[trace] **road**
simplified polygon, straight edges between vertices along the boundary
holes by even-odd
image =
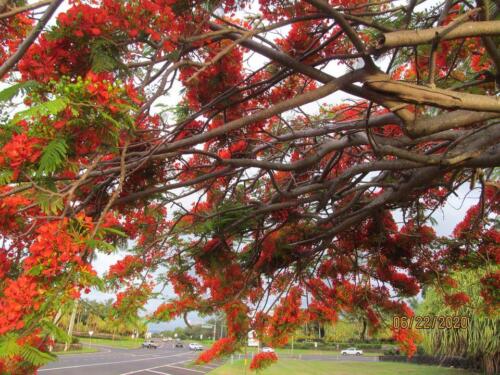
[[[58,361],[50,363],[39,370],[40,375],[154,375],[196,375],[205,374],[220,366],[220,362],[199,366],[194,365],[193,361],[199,353],[195,353],[185,348],[173,348],[171,343],[167,343],[156,349],[121,349],[99,346],[100,352],[92,353],[63,355],[59,357]],[[280,358],[292,358],[301,360],[342,361],[377,362],[379,357],[361,356],[337,356],[308,354],[291,356],[286,354],[280,354]],[[245,355],[235,354],[234,359],[243,359]]]
[[[173,348],[171,343],[163,345],[157,349],[119,349],[107,347],[99,347],[101,352],[58,356],[58,360],[39,369],[40,375],[145,375],[161,374],[166,375],[196,375],[205,374],[217,367],[222,363],[213,363],[202,366],[193,365],[193,361],[199,353],[194,353],[185,348]]]

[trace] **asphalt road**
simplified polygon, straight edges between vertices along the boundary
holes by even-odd
[[[102,351],[94,353],[77,354],[73,355],[71,354],[59,356],[58,360],[47,365],[38,370],[41,375],[150,375],[154,374],[173,375],[196,375],[205,374],[217,367],[222,363],[213,363],[202,366],[197,366],[192,363],[199,353],[194,353],[185,348],[173,348],[171,344],[165,344],[157,349],[120,349],[105,347],[99,347]]]
[[[222,362],[216,362],[201,366],[194,365],[193,361],[199,355],[185,348],[173,348],[172,343],[167,343],[156,349],[119,349],[99,346],[101,352],[58,356],[58,361],[50,363],[39,370],[40,375],[150,375],[154,374],[167,375],[194,375],[205,374],[220,366]],[[344,356],[316,355],[312,354],[291,356],[286,354],[279,354],[283,358],[292,358],[302,360],[339,361],[374,362],[378,361],[378,357],[364,356]],[[235,354],[234,359],[243,359],[245,355]]]

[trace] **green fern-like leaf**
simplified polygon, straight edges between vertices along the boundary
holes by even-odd
[[[67,342],[70,338],[66,331],[54,324],[52,321],[48,320],[44,320],[40,322],[40,326],[44,329],[44,331],[48,333],[58,342]]]
[[[64,139],[55,139],[48,144],[45,148],[41,157],[39,164],[38,175],[49,174],[53,173],[63,164],[66,159],[68,149],[68,145]]]
[[[2,170],[0,170],[0,185],[5,185],[11,182],[13,174],[12,170],[4,169]]]
[[[17,342],[17,336],[10,334],[12,335],[7,335],[0,337],[0,358],[4,358],[11,357],[15,355],[19,354],[20,349],[20,345]]]
[[[111,71],[119,68],[123,69],[124,65],[119,58],[120,52],[117,46],[113,43],[108,40],[102,39],[96,39],[91,46],[91,58],[92,70],[96,72]]]
[[[13,122],[16,123],[24,119],[28,119],[34,117],[46,116],[53,115],[57,114],[66,109],[69,103],[67,98],[63,97],[59,97],[53,100],[41,103],[32,107],[28,109],[17,113],[14,117]]]
[[[27,361],[31,363],[35,366],[41,366],[56,359],[55,355],[49,353],[43,352],[34,347],[27,345],[21,346],[20,352],[21,356]]]
[[[0,101],[7,101],[12,99],[20,93],[29,91],[31,89],[37,86],[38,84],[37,82],[33,81],[25,81],[27,82],[22,82],[11,86],[6,88],[5,89],[0,91]]]
[[[39,193],[36,198],[37,198],[37,202],[43,212],[47,215],[53,214],[55,215],[59,213],[64,207],[64,203],[61,197],[55,194],[51,194]]]

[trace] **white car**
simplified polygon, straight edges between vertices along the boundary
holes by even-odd
[[[348,348],[344,350],[341,351],[341,354],[344,355],[354,355],[358,356],[363,355],[363,351],[352,347],[353,348]]]
[[[276,351],[273,348],[269,347],[263,347],[261,350],[262,353],[273,353]]]
[[[189,349],[195,351],[202,351],[204,349],[202,345],[195,343],[190,343],[188,346]]]
[[[156,349],[160,346],[157,343],[150,340],[148,340],[142,343],[142,347],[145,348],[152,349],[150,348]]]

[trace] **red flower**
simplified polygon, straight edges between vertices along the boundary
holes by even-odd
[[[196,361],[196,362],[200,364],[204,363],[208,363],[215,359],[219,358],[226,355],[233,353],[236,348],[236,342],[234,338],[226,337],[228,338],[223,338],[217,341],[207,350],[202,353],[201,354]]]
[[[445,302],[448,305],[454,309],[457,309],[470,302],[470,298],[466,293],[462,292],[452,294],[448,294],[444,296]]]
[[[278,358],[276,354],[274,353],[269,353],[265,352],[267,353],[259,353],[254,356],[251,362],[250,367],[251,370],[260,370],[265,368],[276,362],[277,362]]]
[[[223,159],[230,159],[231,157],[231,151],[230,151],[227,149],[223,149],[218,152],[218,156]]]

